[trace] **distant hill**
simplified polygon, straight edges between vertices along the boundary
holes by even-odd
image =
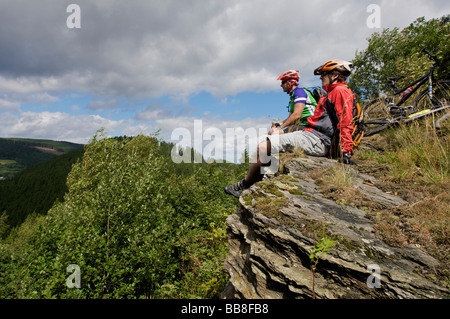
[[[43,162],[57,156],[62,155],[83,147],[83,145],[79,144],[61,141],[38,139],[10,138],[0,138],[0,179],[13,177],[25,169],[36,164]]]
[[[84,149],[79,147],[74,150],[60,156],[52,155],[52,158],[26,168],[18,173],[13,177],[0,181],[0,215],[5,212],[8,219],[7,222],[9,226],[14,227],[19,225],[25,220],[27,216],[33,213],[40,214],[46,214],[56,200],[62,201],[63,197],[67,190],[66,183],[67,176],[71,169],[73,164],[83,156]]]

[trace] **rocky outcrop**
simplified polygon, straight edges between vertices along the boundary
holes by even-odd
[[[449,291],[429,281],[422,275],[422,271],[437,265],[437,261],[414,244],[401,248],[390,246],[376,236],[374,229],[374,222],[366,216],[366,212],[355,207],[343,205],[324,197],[314,179],[309,177],[311,170],[337,165],[335,161],[321,158],[306,157],[292,160],[285,166],[284,173],[256,184],[244,192],[240,199],[240,206],[235,214],[231,215],[227,220],[229,247],[229,253],[224,266],[230,277],[229,282],[223,294],[223,298],[269,298],[273,299],[286,298],[313,298],[313,279],[309,255],[313,246],[325,236],[335,240],[335,244],[330,252],[322,256],[317,265],[314,277],[314,290],[316,298],[444,298],[450,297]],[[353,177],[353,187],[363,194],[371,203],[386,208],[407,204],[401,198],[384,192],[373,185],[377,183],[373,177],[359,173],[351,168]]]

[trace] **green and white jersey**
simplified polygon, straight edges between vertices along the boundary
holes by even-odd
[[[309,91],[299,87],[297,87],[291,92],[290,96],[291,96],[289,104],[289,112],[293,114],[294,108],[295,103],[304,103],[305,105],[303,112],[299,121],[294,124],[301,125],[308,125],[306,119],[314,114],[315,108],[317,106],[317,102],[314,98]]]

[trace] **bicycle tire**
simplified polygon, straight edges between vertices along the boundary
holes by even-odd
[[[363,108],[365,118],[378,118],[381,116],[387,116],[389,115],[389,111],[387,107],[389,100],[388,102],[386,98],[379,98],[368,101],[364,104],[362,108]]]
[[[364,133],[364,136],[370,136],[379,133],[395,123],[395,122],[387,118],[378,118],[374,119],[365,120],[359,124],[363,126]]]
[[[450,117],[450,113],[448,111],[446,114],[441,117],[437,120],[435,122],[435,127],[437,130],[441,130],[441,125],[442,121],[443,121]]]
[[[430,100],[428,93],[428,89],[423,90],[417,97],[413,102],[414,113],[420,112],[429,109],[431,110],[439,108],[446,105],[450,104],[450,81],[442,81],[435,84],[433,88],[433,99]]]

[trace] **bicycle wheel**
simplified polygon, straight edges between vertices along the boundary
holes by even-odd
[[[441,117],[437,120],[435,122],[435,127],[437,130],[441,130],[441,123],[445,120],[450,117],[450,113],[448,111],[446,114]]]
[[[382,97],[377,99],[371,100],[367,102],[363,105],[364,117],[364,118],[371,119],[389,116],[389,111],[388,107],[389,101],[385,98]]]
[[[428,94],[428,89],[422,91],[414,101],[413,104],[414,109],[413,113],[421,112],[428,109],[433,110],[450,104],[450,81],[442,81],[434,84],[433,89],[433,97],[431,100]]]
[[[396,122],[394,120],[383,117],[384,118],[380,118],[364,120],[360,125],[362,125],[364,132],[364,136],[370,136],[378,133],[382,131],[390,126]]]

